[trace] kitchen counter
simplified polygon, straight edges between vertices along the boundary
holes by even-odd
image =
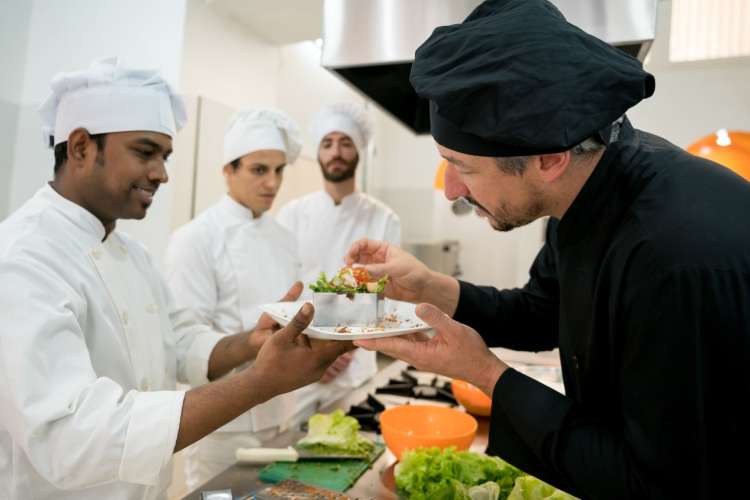
[[[362,475],[352,488],[344,492],[348,497],[362,499],[396,499],[394,491],[393,466],[397,461],[387,448],[384,453],[375,461],[371,468]],[[264,465],[255,465],[235,464],[187,495],[183,499],[200,500],[200,491],[212,490],[231,489],[235,499],[239,499],[265,486],[256,479]],[[366,384],[354,390],[344,397],[321,409],[320,412],[327,413],[339,408],[347,411],[349,407],[362,401],[379,386],[386,384],[390,378],[397,378],[407,364],[401,361],[394,361],[379,372]],[[490,421],[486,418],[477,418],[479,425],[476,437],[471,447],[473,451],[483,452],[486,448]],[[289,429],[268,443],[268,447],[286,447],[294,443],[305,434],[297,429]],[[510,360],[510,352],[503,349],[495,352],[503,359],[509,360],[509,365],[522,369]],[[554,370],[554,357],[551,363],[541,362]],[[375,434],[365,434],[370,438]],[[526,359],[517,361],[527,363]],[[383,440],[379,434],[376,439]]]

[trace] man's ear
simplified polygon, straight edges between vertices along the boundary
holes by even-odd
[[[233,166],[229,163],[228,163],[224,165],[223,170],[223,175],[226,177],[228,177],[234,170]]]
[[[549,183],[553,182],[560,178],[566,171],[570,163],[571,157],[571,153],[568,151],[557,153],[539,155],[539,175],[542,180]]]
[[[82,164],[90,154],[96,154],[96,150],[92,152],[91,147],[95,147],[94,142],[91,138],[87,130],[83,128],[77,128],[70,133],[67,143],[67,157],[69,162],[78,164]]]

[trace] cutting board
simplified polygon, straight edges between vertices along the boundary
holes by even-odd
[[[375,449],[368,459],[358,460],[325,460],[319,461],[307,460],[295,462],[276,462],[265,467],[259,474],[259,479],[264,482],[276,483],[290,478],[308,484],[342,492],[351,487],[358,479],[384,451],[384,444],[375,443]]]

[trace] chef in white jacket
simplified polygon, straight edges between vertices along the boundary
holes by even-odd
[[[166,278],[173,292],[177,309],[192,310],[206,327],[222,335],[254,328],[261,314],[258,306],[277,300],[298,279],[299,263],[294,236],[276,222],[268,211],[281,185],[286,167],[297,159],[301,149],[301,137],[297,126],[284,112],[268,109],[247,109],[234,114],[228,125],[224,141],[223,172],[227,185],[227,193],[217,203],[177,230],[171,238],[166,255]],[[288,393],[257,406],[189,448],[186,457],[186,477],[189,490],[195,488],[234,463],[236,448],[260,446],[286,428],[296,414],[295,393]]]
[[[385,240],[394,245],[401,245],[400,218],[384,203],[356,189],[355,172],[371,138],[371,127],[363,109],[351,103],[339,103],[322,108],[313,118],[312,135],[317,148],[318,160],[324,180],[324,189],[291,201],[280,210],[277,220],[295,235],[301,261],[301,279],[307,284],[314,282],[320,272],[324,271],[330,276],[345,265],[344,257],[352,243],[363,237]],[[372,377],[377,371],[375,353],[358,349],[344,355],[331,366],[318,385],[318,391],[309,393],[316,401],[305,400],[302,404],[321,404],[333,400]],[[306,289],[304,297],[309,297],[310,290]]]
[[[223,337],[195,320],[188,312],[174,311],[170,293],[145,249],[115,229],[117,218],[143,219],[160,184],[167,181],[165,162],[172,149],[172,138],[185,121],[184,105],[156,71],[123,69],[114,58],[96,61],[89,69],[55,76],[51,94],[41,109],[47,139],[55,154],[55,178],[0,225],[0,413],[0,498],[18,500],[45,499],[164,499],[171,475],[171,455],[260,403],[320,378],[327,366],[347,348],[343,343],[313,343],[300,333],[313,314],[310,306],[303,307],[291,324],[270,336],[249,368],[228,373],[251,358],[249,337],[272,326],[266,316],[256,330]],[[176,379],[202,387],[185,392],[175,390]],[[278,374],[282,364],[296,367]]]

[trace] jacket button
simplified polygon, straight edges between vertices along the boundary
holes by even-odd
[[[573,355],[572,358],[575,370],[578,371],[580,370],[579,361],[577,355]]]
[[[128,318],[129,318],[127,310],[122,310],[121,313],[122,322],[126,325],[128,324]]]

